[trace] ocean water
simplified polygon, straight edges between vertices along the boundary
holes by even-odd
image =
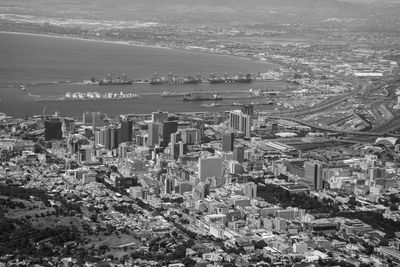
[[[228,110],[234,107],[218,107],[212,108],[202,107],[201,104],[212,102],[183,102],[179,97],[162,97],[158,95],[149,95],[138,99],[128,100],[87,101],[83,102],[38,102],[26,92],[36,95],[62,96],[67,92],[83,92],[92,91],[105,92],[144,93],[214,91],[262,89],[284,90],[288,84],[284,82],[255,82],[248,84],[208,84],[186,85],[160,85],[138,84],[123,86],[104,86],[73,84],[63,84],[45,85],[29,87],[25,92],[16,87],[10,87],[21,83],[25,84],[58,81],[75,80],[87,80],[91,77],[102,78],[108,73],[112,73],[114,77],[124,73],[131,79],[149,79],[154,72],[164,75],[170,72],[179,76],[192,75],[199,73],[207,77],[211,72],[221,75],[226,72],[230,74],[263,72],[279,67],[276,65],[237,57],[217,55],[160,48],[141,47],[129,45],[33,35],[0,33],[0,97],[2,101],[0,105],[0,111],[12,116],[21,117],[28,115],[41,114],[45,108],[47,114],[57,111],[66,116],[78,116],[85,111],[102,111],[110,115],[114,115],[130,113],[146,113],[156,110],[165,110],[170,112],[212,110]],[[236,101],[243,103],[252,99]],[[269,109],[273,106],[259,106]],[[227,103],[235,100],[223,100]]]

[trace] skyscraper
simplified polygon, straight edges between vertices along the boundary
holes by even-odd
[[[162,131],[163,143],[163,147],[169,146],[168,145],[171,140],[171,134],[177,132],[178,124],[178,122],[176,121],[164,121],[162,125]]]
[[[321,163],[317,162],[306,162],[304,166],[305,172],[305,180],[311,184],[315,190],[319,190],[323,189],[323,166]]]
[[[242,146],[237,146],[239,147],[234,147],[234,160],[238,161],[239,163],[243,163],[244,159],[244,147]]]
[[[97,144],[103,146],[107,149],[111,150],[117,148],[119,145],[118,138],[118,130],[114,127],[107,126],[103,127],[99,130],[95,132],[95,144]]]
[[[230,128],[237,131],[245,133],[245,137],[249,138],[250,136],[251,130],[252,116],[248,114],[244,114],[242,111],[238,110],[234,110],[229,113],[229,124]]]
[[[201,141],[201,133],[199,129],[191,128],[193,129],[187,129],[183,130],[181,135],[182,137],[182,141],[186,144],[191,145],[196,144],[196,145],[200,143]]]
[[[148,124],[148,140],[147,145],[151,147],[158,145],[159,145],[159,133],[160,125],[157,123],[153,123],[155,122]]]
[[[45,123],[45,139],[46,141],[53,140],[58,140],[62,139],[62,125],[61,121],[57,118],[51,118],[53,119],[46,120]]]
[[[209,158],[200,157],[198,167],[199,165],[199,179],[202,180],[209,177],[215,177],[219,178],[222,177],[223,173],[223,158],[221,157],[207,157]]]
[[[92,124],[93,120],[92,113],[88,111],[87,111],[83,113],[83,124]]]
[[[120,140],[122,143],[125,142],[130,142],[132,139],[132,131],[133,123],[131,120],[125,119],[123,120],[121,120],[120,125],[121,123],[120,134]]]
[[[233,151],[234,147],[234,141],[235,137],[233,132],[229,132],[231,133],[227,133],[223,134],[222,139],[222,151],[227,152]]]
[[[64,118],[64,125],[65,131],[72,133],[75,131],[75,122],[73,118]]]
[[[152,122],[159,123],[163,123],[163,122],[168,120],[168,114],[169,116],[168,112],[156,111],[158,112],[152,112]]]
[[[102,116],[104,115],[100,112],[92,112],[92,123],[93,131],[95,131],[96,127],[100,127],[104,126],[104,122]]]
[[[241,110],[241,111],[243,114],[253,116],[253,105],[249,104],[246,104],[245,106],[244,104]]]

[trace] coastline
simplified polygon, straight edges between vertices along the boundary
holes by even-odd
[[[4,33],[5,34],[23,35],[34,36],[52,38],[66,39],[84,41],[101,43],[110,44],[115,44],[132,46],[139,47],[149,48],[170,49],[174,49],[174,48],[158,45],[149,45],[137,43],[129,41],[114,41],[110,40],[94,39],[83,38],[79,37],[69,36],[60,35],[46,34],[37,33],[19,32],[4,31],[0,31],[0,34]]]
[[[261,63],[272,65],[280,66],[280,64],[273,62],[260,60],[245,56],[227,54],[213,53],[208,51],[204,51],[192,50],[183,48],[175,47],[171,47],[159,45],[152,45],[146,44],[136,43],[132,41],[115,41],[111,40],[93,39],[83,38],[79,37],[69,36],[50,34],[35,33],[23,32],[1,31],[0,30],[0,34],[24,35],[41,37],[52,38],[65,39],[81,41],[95,42],[99,43],[110,44],[117,44],[121,45],[148,48],[163,49],[180,51],[197,53],[204,54],[231,57],[239,58],[249,60],[254,60]]]

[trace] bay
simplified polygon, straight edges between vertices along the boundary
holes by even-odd
[[[0,33],[0,97],[2,101],[0,105],[0,111],[12,116],[19,117],[35,114],[41,114],[46,106],[46,114],[58,111],[63,115],[70,116],[78,116],[85,111],[101,111],[111,115],[130,113],[146,113],[157,110],[164,110],[172,112],[187,111],[202,111],[211,109],[200,106],[203,102],[184,102],[175,97],[162,97],[158,95],[151,95],[132,100],[117,100],[74,102],[35,102],[34,98],[18,88],[11,88],[10,85],[72,80],[87,80],[91,77],[102,78],[108,73],[112,73],[115,77],[125,72],[130,79],[149,79],[154,72],[164,75],[170,73],[179,76],[193,75],[199,73],[206,77],[212,72],[222,76],[225,72],[231,74],[264,72],[279,67],[273,64],[236,57],[178,50],[165,48],[145,47],[110,42],[94,41],[26,34]],[[274,90],[283,90],[288,84],[284,82],[266,82],[246,84],[231,84],[163,85],[135,84],[127,86],[103,86],[72,84],[47,85],[30,87],[26,90],[32,94],[47,95],[63,95],[67,92],[105,91],[130,93],[159,92],[176,92],[210,90],[214,91],[223,90],[237,90],[260,89],[268,88]],[[225,110],[229,107],[219,107],[212,110]]]

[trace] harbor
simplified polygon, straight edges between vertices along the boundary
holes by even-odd
[[[169,73],[165,76],[160,75],[157,73],[152,74],[151,78],[147,79],[131,79],[124,73],[117,77],[118,78],[113,78],[112,74],[108,73],[105,78],[99,80],[94,77],[90,78],[90,80],[84,80],[83,82],[84,84],[107,85],[128,85],[146,83],[144,84],[159,85],[164,85],[179,84],[183,85],[194,84],[207,83],[212,84],[235,83],[251,83],[254,81],[266,81],[277,80],[270,77],[263,77],[258,74],[251,74],[249,73],[245,74],[241,73],[232,75],[226,73],[221,76],[217,76],[216,74],[212,73],[207,78],[203,77],[200,73],[193,75],[187,75],[183,77],[177,76]]]
[[[122,92],[116,93],[112,92],[100,93],[95,91],[93,92],[66,92],[64,96],[50,96],[32,95],[29,91],[28,95],[35,98],[35,101],[41,102],[45,101],[49,102],[54,101],[60,102],[64,101],[68,102],[73,101],[88,101],[111,100],[131,100],[144,97],[153,96],[158,96],[171,98],[174,97],[178,100],[187,101],[218,101],[232,99],[232,100],[247,99],[270,99],[278,97],[283,92],[277,91],[269,91],[255,90],[249,89],[251,90],[231,91],[197,91],[175,92],[169,92],[165,91],[161,93],[153,92],[126,93]]]
[[[75,101],[73,102],[80,101],[90,101],[111,100],[131,100],[136,99],[141,97],[141,94],[129,93],[122,93],[124,92],[116,93],[108,92],[104,94],[97,92],[89,92],[85,93],[79,92],[74,93],[68,92],[63,96],[57,97],[34,95],[28,94],[31,96],[35,97],[37,102],[41,102],[58,101],[56,102],[64,101],[68,102]]]

